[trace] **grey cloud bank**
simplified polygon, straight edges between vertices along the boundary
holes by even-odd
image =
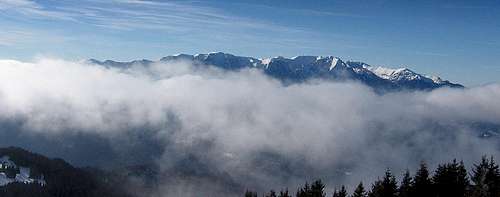
[[[315,81],[286,86],[254,69],[244,69],[237,72],[195,67],[188,62],[178,62],[166,64],[136,65],[126,69],[107,68],[98,65],[44,58],[32,62],[23,62],[12,60],[0,60],[0,121],[2,125],[0,145],[19,145],[69,159],[78,165],[95,165],[110,166],[128,162],[136,163],[153,162],[163,171],[169,171],[188,158],[192,158],[192,168],[229,179],[240,188],[253,188],[265,190],[287,186],[294,192],[294,186],[312,178],[323,178],[329,184],[355,184],[362,180],[369,181],[379,176],[378,172],[389,167],[397,174],[407,168],[413,169],[420,159],[432,164],[456,158],[470,164],[485,154],[499,157],[500,99],[500,85],[494,84],[473,88],[391,93],[380,95],[360,83]],[[161,194],[173,197],[178,190],[196,191],[205,188],[221,189],[228,185],[212,186],[209,178],[195,180],[162,180]],[[191,183],[204,182],[208,186],[196,188]]]

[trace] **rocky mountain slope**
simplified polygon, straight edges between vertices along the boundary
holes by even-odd
[[[406,90],[430,90],[443,87],[462,88],[462,85],[450,82],[439,77],[420,74],[406,68],[400,68],[396,69],[374,66],[362,62],[348,61],[344,61],[337,57],[331,56],[299,56],[291,58],[279,57],[258,59],[258,58],[238,56],[226,53],[216,52],[217,53],[199,54],[193,55],[181,54],[163,57],[159,61],[143,60],[137,60],[129,62],[119,62],[110,60],[100,61],[94,59],[88,60],[89,63],[101,65],[108,67],[128,68],[134,65],[149,65],[155,63],[167,63],[179,61],[187,61],[199,66],[213,66],[221,69],[233,71],[247,68],[261,70],[266,74],[282,81],[287,84],[304,82],[309,80],[318,79],[340,81],[357,81],[381,91]]]

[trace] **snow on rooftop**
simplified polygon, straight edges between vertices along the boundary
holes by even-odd
[[[46,185],[46,183],[43,177],[43,174],[41,179],[36,179],[30,178],[30,173],[31,169],[26,167],[19,167],[19,173],[13,178],[9,178],[5,172],[0,172],[0,186],[3,186],[13,182],[28,183],[32,183],[36,182],[42,185]],[[0,161],[1,167],[7,166],[12,167],[17,167],[17,166],[13,161],[12,162],[8,156],[2,156],[4,157],[0,157]]]

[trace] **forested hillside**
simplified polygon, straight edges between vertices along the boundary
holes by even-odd
[[[61,159],[50,159],[38,154],[32,153],[22,149],[13,147],[7,148],[0,148],[0,157],[8,156],[9,159],[18,166],[22,166],[31,169],[30,177],[42,176],[46,184],[42,184],[35,182],[31,183],[17,182],[13,182],[0,187],[0,196],[5,197],[26,197],[31,196],[43,197],[47,196],[54,197],[80,197],[127,196],[118,186],[118,184],[113,184],[112,180],[104,173],[95,173],[99,171],[92,169],[84,169],[76,168]]]

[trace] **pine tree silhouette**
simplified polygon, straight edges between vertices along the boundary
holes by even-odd
[[[403,176],[399,189],[398,188],[399,193],[399,197],[411,197],[412,191],[413,187],[412,189],[413,182],[412,178],[410,175],[409,169],[408,171],[407,169],[403,175]]]
[[[350,197],[500,197],[500,168],[492,158],[488,159],[484,156],[480,163],[473,166],[470,181],[463,162],[458,162],[454,160],[451,162],[438,165],[432,179],[426,164],[422,162],[414,177],[411,177],[409,170],[406,170],[401,179],[401,183],[399,188],[395,177],[390,170],[386,171],[384,177],[375,181],[372,185],[371,189],[368,193],[364,187],[362,182],[359,183]],[[297,189],[296,197],[325,197],[325,185],[320,179],[310,184],[306,183]],[[288,190],[280,190],[279,196],[273,189],[264,197],[290,197]],[[332,196],[335,197],[347,197],[348,194],[344,185],[339,189],[335,189]],[[257,193],[246,190],[245,197],[257,197]]]
[[[471,193],[472,197],[490,197],[489,193],[489,186],[487,183],[486,177],[488,172],[489,164],[489,163],[488,159],[484,156],[483,155],[481,162],[478,164],[474,164],[474,166],[472,170],[471,180],[473,184],[471,188]]]
[[[372,188],[372,190],[369,194],[369,197],[397,197],[397,192],[398,188],[397,187],[397,183],[395,178],[392,174],[390,170],[387,170],[383,179],[381,180],[376,181]]]
[[[433,191],[433,187],[432,183],[427,166],[423,161],[420,165],[420,167],[416,173],[413,179],[413,191],[411,197],[432,197],[434,193]]]
[[[291,195],[289,193],[288,189],[284,190],[285,191],[281,190],[279,196],[277,197],[291,197]]]
[[[253,192],[248,190],[246,191],[244,196],[247,197],[257,197],[258,196],[256,192]]]
[[[277,197],[277,195],[275,191],[274,190],[270,190],[270,192],[264,197]]]
[[[372,185],[372,187],[369,193],[368,192],[368,197],[382,197],[383,190],[382,181],[380,180],[376,180]]]
[[[347,191],[345,187],[346,186],[341,186],[341,189],[337,191],[336,188],[332,196],[335,197],[346,197],[348,196]]]
[[[500,196],[500,174],[499,167],[491,157],[489,161],[484,155],[481,161],[479,164],[475,164],[472,170],[471,180],[473,184],[471,193],[472,197],[495,197]]]
[[[311,197],[325,197],[325,191],[324,193],[325,187],[325,185],[321,180],[317,180],[313,182],[311,186]]]
[[[360,182],[354,191],[352,195],[352,197],[366,197],[367,195],[364,187],[362,182]]]
[[[438,167],[433,178],[434,187],[436,196],[441,197],[465,197],[467,193],[467,190],[469,186],[469,181],[467,177],[467,173],[463,163],[461,162],[459,163],[455,160],[451,161],[453,162],[440,165]]]
[[[493,196],[496,197],[500,196],[500,172],[499,165],[496,164],[493,158],[494,157],[491,157],[489,163],[488,170],[486,176],[486,180],[487,184],[489,187],[489,193],[488,191],[489,196]]]
[[[306,182],[304,186],[303,187],[298,189],[296,195],[296,197],[310,197],[311,195],[310,196],[311,192],[311,189],[308,183]]]

